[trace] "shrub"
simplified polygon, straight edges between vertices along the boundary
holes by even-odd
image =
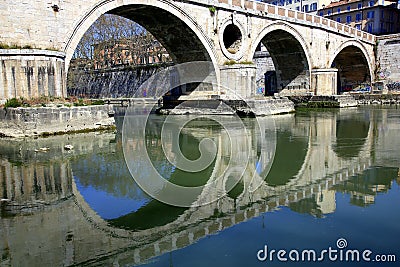
[[[74,102],[73,105],[76,106],[83,106],[87,105],[85,104],[83,99],[81,98],[77,100],[79,101],[78,102]]]
[[[16,98],[12,98],[7,100],[4,106],[6,108],[14,108],[21,107],[23,103],[23,102],[19,100]]]
[[[225,65],[229,65],[227,66],[233,65],[238,63],[234,60],[228,60],[230,61],[227,61],[223,64]]]
[[[91,100],[91,105],[104,105],[105,101],[104,103],[104,100],[93,100],[92,102]]]
[[[216,7],[215,6],[211,6],[207,9],[209,9],[211,15],[214,15],[216,11]]]

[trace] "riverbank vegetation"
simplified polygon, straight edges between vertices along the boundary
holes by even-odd
[[[7,100],[5,104],[0,107],[4,108],[31,107],[64,107],[79,106],[100,105],[104,105],[104,100],[98,99],[92,99],[80,98],[73,96],[65,98],[48,96],[41,96],[34,98],[27,99],[20,97],[22,98],[12,98]]]

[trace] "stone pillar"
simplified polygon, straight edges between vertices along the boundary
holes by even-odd
[[[65,53],[55,51],[32,49],[0,49],[0,103],[5,101],[6,99],[23,97],[28,99],[33,97],[46,96],[66,97]]]
[[[221,95],[222,98],[233,99],[247,99],[255,96],[256,86],[255,80],[256,76],[256,66],[251,64],[233,64],[235,65],[225,66],[225,65],[220,67]]]
[[[311,90],[314,94],[315,95],[336,95],[337,93],[337,74],[338,70],[334,68],[330,68],[328,69],[313,69],[311,72]]]

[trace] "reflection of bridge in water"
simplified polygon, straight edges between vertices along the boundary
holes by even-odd
[[[335,210],[335,195],[332,187],[339,185],[356,174],[366,172],[370,166],[383,164],[379,159],[388,159],[390,155],[380,155],[380,147],[395,146],[396,134],[393,118],[383,112],[352,110],[342,110],[337,113],[324,113],[308,116],[296,116],[290,115],[278,117],[276,121],[277,131],[277,150],[271,170],[266,180],[258,175],[255,162],[250,163],[240,187],[235,188],[235,192],[208,205],[186,209],[172,221],[166,224],[139,231],[134,231],[113,227],[98,215],[87,203],[78,190],[72,176],[75,161],[92,154],[115,154],[115,144],[109,142],[115,137],[111,134],[95,136],[73,137],[67,142],[75,145],[75,149],[71,154],[63,151],[62,139],[48,140],[36,140],[34,144],[20,142],[21,150],[14,144],[1,144],[7,149],[17,148],[0,161],[0,181],[3,187],[0,197],[8,200],[2,202],[1,238],[2,264],[15,266],[28,265],[65,265],[100,262],[106,265],[140,263],[152,257],[190,245],[203,237],[258,216],[264,212],[273,210],[281,206],[301,206],[302,200],[313,199],[316,203],[320,213],[329,213]],[[50,147],[49,154],[29,154],[35,146],[43,146],[46,142]],[[260,180],[263,184],[254,192],[250,192],[248,186],[252,178]],[[224,155],[218,153],[215,168],[223,169]],[[345,139],[341,140],[341,134],[351,128],[353,140]],[[288,167],[284,172],[280,166],[295,165],[296,172]],[[198,198],[211,197],[212,192],[207,191]],[[224,145],[224,134],[220,133],[216,136]],[[280,154],[280,151],[290,150],[291,146],[294,150],[290,153]],[[391,166],[398,166],[399,162],[390,161]],[[239,145],[239,136],[232,139]],[[315,215],[315,210],[303,210]],[[202,133],[198,130],[197,137],[201,137]],[[274,176],[281,174],[280,180]],[[46,162],[49,155],[52,161]],[[84,141],[78,138],[88,139]]]

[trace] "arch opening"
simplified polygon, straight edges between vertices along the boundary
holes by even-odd
[[[94,98],[115,97],[132,97],[141,84],[157,71],[161,67],[188,62],[197,61],[207,61],[215,63],[215,57],[210,47],[199,29],[196,29],[197,26],[189,21],[183,16],[179,16],[166,7],[160,6],[154,6],[150,1],[143,4],[132,4],[124,5],[108,10],[104,15],[122,17],[136,23],[145,29],[144,32],[149,32],[163,49],[161,57],[167,56],[170,60],[166,62],[154,60],[148,60],[149,56],[148,50],[152,50],[152,47],[147,47],[144,55],[139,55],[135,56],[136,63],[133,67],[125,61],[118,58],[104,65],[114,70],[96,75],[102,77],[86,77],[86,80],[79,77],[72,77],[75,81],[80,79],[84,83],[88,84],[83,92],[74,88],[68,91],[69,95],[81,95]],[[198,84],[191,84],[186,86],[184,85],[179,88],[174,88],[170,93],[174,99],[178,98],[181,94],[190,94],[194,89],[198,87]],[[67,60],[66,65],[69,66],[69,60],[75,50],[74,43],[85,35],[77,36],[81,33],[78,29],[76,34],[69,41],[66,49],[67,53]],[[129,70],[125,69],[117,71],[115,68],[123,68],[129,65]],[[68,79],[71,80],[71,68],[68,69]],[[161,55],[154,55],[152,59]],[[126,74],[120,74],[123,70]],[[109,54],[112,49],[108,49]],[[145,91],[143,96],[146,97]],[[89,82],[93,79],[93,83]],[[138,46],[143,45],[139,43]]]
[[[233,24],[228,24],[224,30],[223,37],[223,41],[224,45],[228,52],[232,54],[236,54],[240,49],[242,40],[242,34],[240,30],[237,26]]]
[[[148,5],[129,5],[127,6],[122,6],[109,11],[108,14],[111,14],[121,16],[136,22],[143,26],[147,30],[167,49],[175,63],[181,63],[195,61],[212,61],[205,47],[193,31],[182,20],[171,13],[161,8]]]
[[[363,52],[360,48],[353,45],[350,45],[341,50],[334,59],[332,63],[331,67],[338,69],[337,89],[337,93],[341,94],[345,92],[369,92],[371,89],[371,77],[368,62]]]
[[[310,71],[307,57],[302,45],[296,37],[290,33],[282,29],[278,29],[270,32],[265,35],[256,49],[253,59],[256,63],[257,67],[257,82],[258,92],[267,95],[272,95],[279,92],[282,95],[302,95],[308,93],[310,89]]]

